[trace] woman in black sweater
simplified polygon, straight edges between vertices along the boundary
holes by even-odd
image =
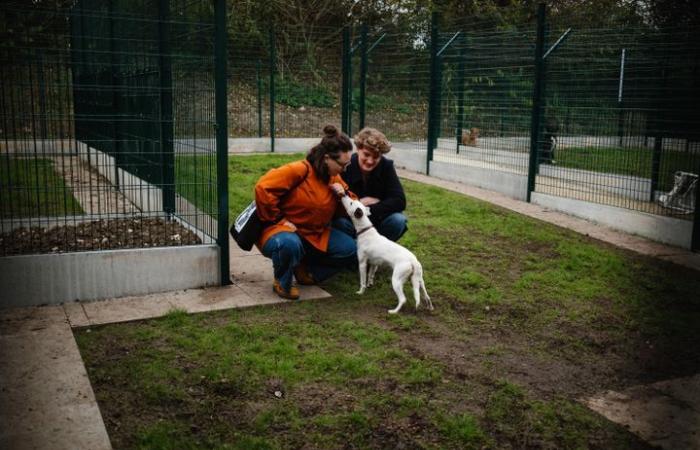
[[[352,155],[350,164],[342,175],[343,180],[348,184],[350,191],[356,194],[362,203],[370,208],[371,215],[369,217],[378,232],[393,241],[397,241],[407,230],[407,219],[403,213],[406,206],[405,194],[392,161],[383,156],[391,150],[391,145],[384,134],[373,128],[364,128],[353,138],[358,151]],[[335,220],[334,227],[339,229],[354,237],[355,231],[351,221],[345,217]]]

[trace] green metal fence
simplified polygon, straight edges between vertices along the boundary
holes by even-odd
[[[438,162],[453,171],[507,174],[509,180],[527,177],[527,200],[535,192],[692,221],[695,236],[692,248],[700,246],[697,197],[700,169],[700,119],[699,56],[696,32],[686,30],[628,29],[575,29],[547,22],[544,7],[540,8],[538,22],[505,29],[481,24],[452,25],[442,30],[440,17],[434,13],[428,45],[424,46],[413,36],[413,47],[418,42],[421,51],[412,51],[412,57],[420,57],[409,72],[411,87],[402,86],[401,62],[391,61],[381,80],[394,94],[423,91],[419,103],[428,107],[426,141],[418,140],[413,148],[425,153],[427,171]],[[369,124],[390,130],[397,125],[369,120]],[[370,68],[366,91],[376,93]],[[399,46],[393,46],[390,52],[400,58]],[[419,121],[409,121],[420,136]]]
[[[230,62],[229,78],[231,83],[229,102],[231,114],[229,126],[231,138],[270,138],[266,147],[258,144],[253,148],[274,151],[275,138],[308,138],[318,135],[326,123],[340,124],[340,111],[339,84],[342,67],[339,56],[342,43],[341,30],[329,27],[316,27],[312,29],[297,29],[287,26],[284,34],[276,33],[275,24],[271,23],[263,27],[260,33],[248,33],[235,29],[229,29],[230,48],[228,57]]]
[[[0,10],[4,24],[0,52],[2,130],[0,136],[2,219],[0,255],[220,243],[227,263],[226,146],[225,134],[220,136],[223,159],[217,157],[217,131],[226,130],[225,85],[225,53],[215,59],[215,49],[225,49],[225,23],[215,24],[214,3],[205,1],[129,0],[72,1],[66,8],[44,6],[40,3],[4,2]],[[217,99],[224,104],[223,110],[214,110]],[[224,70],[217,84],[216,70]],[[216,7],[222,10],[224,2],[218,0]]]
[[[452,19],[446,28],[437,12],[433,15],[429,33],[421,34],[358,26],[346,33],[343,60],[343,129],[353,133],[364,124],[384,130],[399,151],[423,154],[425,172],[440,162],[451,171],[505,173],[512,179],[526,179],[528,202],[532,192],[694,221],[694,249],[700,247],[700,228],[697,204],[700,168],[699,47],[696,30],[625,29],[577,29],[547,21],[545,7],[540,6],[538,21],[505,28],[486,23],[464,23]]]
[[[42,160],[48,154],[70,154],[103,178],[82,178],[99,192],[98,206],[83,212],[84,201],[62,195],[60,216],[87,217],[117,214],[105,206],[130,192],[145,199],[137,206],[131,198],[119,206],[118,214],[163,214],[189,221],[211,238],[221,240],[212,220],[220,217],[224,176],[215,136],[223,154],[227,138],[251,138],[251,149],[274,151],[276,138],[317,138],[324,123],[338,123],[351,135],[364,125],[378,127],[390,137],[397,152],[423,161],[426,172],[439,163],[453,171],[499,171],[526,179],[527,197],[539,193],[694,221],[695,247],[700,245],[696,184],[684,196],[669,198],[679,173],[684,173],[686,186],[699,171],[698,55],[697,32],[653,29],[577,29],[547,20],[543,6],[537,21],[504,27],[486,23],[444,21],[435,13],[430,24],[408,31],[391,24],[294,29],[285,24],[283,33],[271,22],[257,32],[228,28],[227,72],[215,72],[213,5],[204,1],[188,2],[105,0],[76,4],[62,13],[19,4],[3,4],[8,23],[26,23],[53,15],[47,29],[8,30],[2,44],[4,173],[21,173],[26,179],[56,180],[46,192],[54,194],[78,192],[63,169],[79,167],[74,160]],[[28,206],[44,200],[15,182],[2,184],[5,198],[22,193],[12,204],[25,202],[23,217],[44,217],[49,206]],[[215,73],[232,84],[228,96],[216,96]],[[3,217],[14,218],[20,208],[3,201]],[[217,126],[216,106],[231,118]]]
[[[634,29],[621,30],[594,29],[590,30],[572,30],[566,42],[545,59],[543,104],[540,140],[546,142],[545,135],[556,135],[556,147],[552,155],[541,149],[535,191],[657,214],[692,219],[692,209],[662,203],[658,198],[673,189],[675,172],[700,173],[700,114],[697,107],[700,91],[698,76],[700,72],[700,46],[690,32]],[[563,30],[552,29],[550,39],[563,34]]]

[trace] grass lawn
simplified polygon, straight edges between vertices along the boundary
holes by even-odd
[[[397,317],[385,312],[396,303],[386,270],[380,270],[375,286],[357,297],[357,273],[342,273],[323,285],[334,298],[195,315],[177,311],[161,319],[78,330],[76,336],[114,448],[164,449],[393,448],[648,448],[629,432],[585,408],[578,400],[604,390],[696,373],[700,367],[700,277],[694,271],[627,252],[574,233],[439,188],[405,181],[410,229],[401,241],[423,262],[426,283],[436,309],[414,311],[409,303]],[[231,157],[231,215],[250,201],[253,182],[267,169],[302,156],[267,155]]]
[[[12,158],[5,155],[0,155],[0,208],[0,218],[45,217],[83,214],[84,212],[61,176],[55,171],[51,160],[36,158]]]
[[[645,178],[650,178],[652,173],[652,167],[653,149],[645,148],[597,147],[572,147],[557,150],[555,156],[556,163],[560,166],[615,174],[635,176]],[[686,152],[664,151],[661,158],[660,173],[660,190],[670,190],[674,184],[673,174],[679,170],[690,172],[694,172],[700,161],[696,156]]]
[[[261,154],[229,157],[228,162],[229,176],[228,181],[229,203],[229,218],[234,219],[253,199],[253,188],[258,178],[270,169],[285,163],[302,159],[303,154],[279,154],[275,155]],[[216,201],[216,155],[180,156],[176,158],[175,176],[177,193],[181,195],[205,212],[211,214],[216,214],[218,209]]]

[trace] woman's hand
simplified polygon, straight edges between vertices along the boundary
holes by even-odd
[[[331,188],[339,198],[345,195],[345,190],[341,183],[332,183],[334,184],[330,185]]]
[[[297,227],[291,222],[285,219],[281,223],[281,225],[286,226],[292,229],[292,231],[296,231],[297,229]]]
[[[381,201],[377,198],[367,196],[369,197],[364,197],[360,199],[360,201],[363,205],[368,207],[375,204],[380,202]]]

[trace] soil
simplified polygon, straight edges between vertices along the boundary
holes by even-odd
[[[99,220],[64,226],[19,228],[7,233],[0,234],[0,246],[4,251],[3,256],[26,254],[75,252],[81,251],[123,249],[132,248],[145,248],[202,244],[201,240],[196,234],[174,221],[167,221],[160,218],[125,218],[119,219]]]
[[[275,108],[275,126],[277,138],[307,138],[321,135],[322,128],[329,123],[339,125],[341,117],[339,104],[326,108],[304,105],[297,107],[276,103]],[[411,106],[413,110],[400,112],[392,109],[367,109],[365,124],[381,129],[393,141],[410,141],[418,139],[424,139],[427,132],[427,106],[415,98]],[[241,83],[231,85],[228,104],[229,124],[229,133],[231,137],[249,137],[258,135],[257,96],[248,85]],[[270,123],[269,106],[265,99],[262,111],[262,136],[269,136]],[[353,133],[357,131],[359,120],[359,113],[355,111],[352,118]]]

